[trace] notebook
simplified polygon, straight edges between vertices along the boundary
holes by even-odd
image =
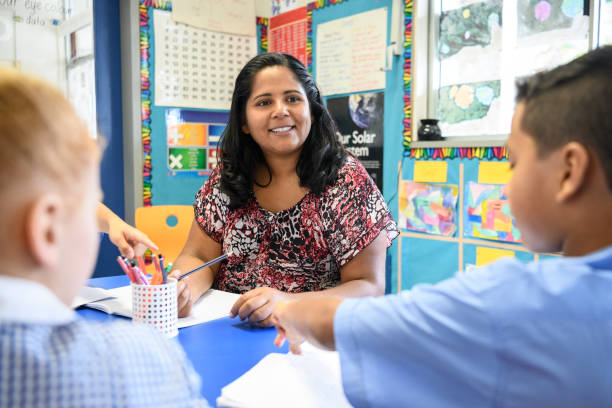
[[[305,342],[302,346],[302,355],[271,353],[266,356],[251,369],[233,382],[222,388],[221,395],[216,399],[217,406],[222,407],[244,408],[261,407],[273,408],[278,407],[306,408],[317,407],[351,407],[343,392],[341,380],[339,354],[335,352],[321,350]],[[270,384],[274,384],[274,391],[270,393]]]
[[[96,309],[109,314],[114,314],[131,318],[132,309],[131,298],[131,286],[123,286],[112,289],[107,289],[87,287],[83,288],[73,303],[73,308],[84,306],[89,308]],[[178,319],[178,328],[186,327],[228,316],[231,307],[241,295],[212,289],[209,290],[197,300],[192,308],[190,316]]]

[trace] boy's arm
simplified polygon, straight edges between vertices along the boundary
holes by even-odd
[[[321,348],[329,350],[335,350],[334,327],[335,312],[343,299],[339,298],[317,298],[315,299],[306,299],[289,302],[280,302],[276,304],[272,313],[272,320],[278,332],[274,344],[279,347],[283,345],[286,339],[290,344],[290,351],[296,354],[301,354],[300,344],[305,340]]]
[[[146,234],[128,224],[103,204],[99,201],[96,214],[98,222],[98,227],[100,232],[107,233],[111,242],[118,247],[121,254],[129,258],[133,258],[138,255],[142,255],[147,247],[157,252],[158,246],[150,240]]]

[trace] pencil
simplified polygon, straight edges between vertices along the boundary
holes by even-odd
[[[211,260],[179,276],[178,280],[180,280],[204,268],[224,260],[229,256],[226,254],[224,254],[220,256]]]

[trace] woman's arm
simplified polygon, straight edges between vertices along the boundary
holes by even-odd
[[[239,316],[241,320],[247,319],[251,322],[267,327],[273,325],[270,316],[274,307],[277,302],[302,299],[308,299],[322,297],[358,297],[383,295],[385,288],[385,262],[387,245],[387,233],[384,229],[371,243],[340,269],[341,277],[341,284],[333,288],[320,291],[291,294],[267,287],[260,287],[244,293],[235,303],[230,312],[231,317]]]
[[[222,246],[205,233],[194,218],[187,241],[181,252],[173,264],[173,268],[170,276],[177,278],[182,274],[204,263],[221,255],[222,250]],[[220,264],[216,264],[210,267],[205,268],[179,281],[177,288],[178,296],[178,311],[179,317],[184,317],[189,315],[192,306],[195,301],[211,287],[215,276],[219,268]]]

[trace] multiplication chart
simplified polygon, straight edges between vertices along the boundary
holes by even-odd
[[[155,105],[162,106],[192,107],[196,108],[229,110],[235,78],[246,62],[257,54],[256,38],[209,31],[173,22],[168,11],[154,10],[155,72]]]

